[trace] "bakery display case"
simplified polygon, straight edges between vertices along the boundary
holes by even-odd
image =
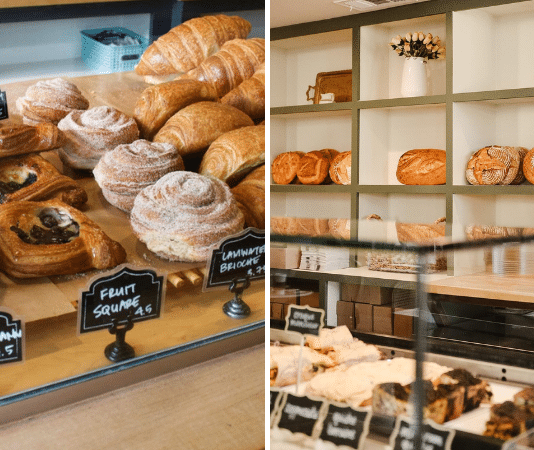
[[[534,425],[532,412],[525,406],[524,397],[532,394],[532,326],[532,251],[534,236],[531,228],[488,226],[456,223],[447,225],[454,231],[447,237],[444,222],[405,223],[368,219],[348,222],[345,226],[351,233],[342,235],[332,226],[337,220],[279,217],[271,219],[271,244],[283,245],[289,263],[289,252],[315,247],[318,255],[327,255],[318,263],[327,265],[334,250],[350,250],[353,266],[334,270],[271,269],[271,292],[305,292],[307,286],[320,293],[319,309],[325,312],[325,326],[317,336],[287,331],[290,315],[271,319],[271,393],[279,398],[272,417],[271,448],[328,448],[335,435],[324,437],[329,416],[326,410],[332,405],[371,415],[365,443],[354,448],[388,448],[399,416],[412,417],[415,436],[428,418],[434,430],[451,430],[451,448],[499,448]],[[465,391],[453,393],[450,378],[457,379],[452,385],[465,386]],[[412,448],[424,448],[420,437],[411,440]],[[308,414],[315,406],[319,412],[313,421]],[[289,409],[298,417],[293,423],[288,419]],[[305,428],[304,417],[311,420],[311,428]],[[463,398],[461,407],[453,398]],[[300,398],[314,403],[307,406]]]
[[[155,133],[142,140],[135,110],[145,92],[162,91],[161,85],[152,85],[133,70],[108,73],[32,72],[40,64],[32,62],[19,81],[0,82],[0,91],[6,95],[9,118],[0,122],[0,151],[2,155],[2,202],[10,199],[3,212],[0,310],[6,308],[24,321],[24,361],[3,366],[0,390],[1,422],[5,424],[133,384],[203,363],[218,364],[240,350],[251,350],[248,361],[264,362],[265,282],[258,276],[244,290],[225,282],[217,288],[205,288],[210,271],[208,254],[213,243],[209,235],[219,234],[218,241],[252,228],[261,234],[264,227],[264,179],[262,169],[264,150],[254,152],[255,159],[236,166],[206,165],[211,177],[198,173],[203,153],[216,138],[239,128],[249,128],[248,134],[218,141],[212,152],[215,158],[237,139],[239,148],[254,142],[254,148],[264,147],[264,127],[259,124],[258,101],[248,102],[257,108],[253,119],[236,107],[215,102],[222,93],[202,95],[199,90],[212,91],[198,80],[183,81],[181,94],[174,96],[176,110],[167,114],[159,128],[177,111],[203,102],[205,109],[216,103],[228,121],[223,134],[215,123],[193,158],[178,154],[176,142],[154,142]],[[123,323],[89,333],[78,331],[81,299],[97,277],[116,275],[121,268],[152,271],[164,280],[159,318],[133,321],[133,329]],[[242,386],[237,381],[227,392],[244,388],[243,407],[258,408],[251,437],[259,446],[263,441],[264,378],[254,377]],[[106,348],[120,341],[119,332],[135,354],[123,360],[109,358]],[[250,309],[248,316],[228,315],[223,311],[224,304],[239,297]],[[138,193],[134,187],[150,188],[167,176],[158,193],[151,192],[137,208],[133,204]],[[57,110],[66,113],[53,124],[37,125],[37,119]],[[108,309],[98,309],[102,316],[138,303],[134,296]],[[152,227],[156,199],[167,198],[167,209],[160,211],[157,228]],[[28,251],[30,244],[45,251],[58,244],[63,251],[38,256]],[[186,233],[176,241],[165,241],[165,228]],[[155,105],[154,115],[162,110],[162,103],[145,99],[140,111]],[[254,5],[255,11],[247,10],[245,16],[256,16],[255,29],[265,13]],[[208,129],[199,125],[186,131],[193,140]],[[137,2],[132,13],[152,11],[147,2]],[[202,241],[193,251],[185,241],[194,235]],[[196,202],[202,213],[182,209],[183,204]],[[126,11],[130,2],[115,2],[113,11]],[[241,8],[229,3],[227,14],[239,16]],[[259,48],[253,68],[259,67],[265,55]],[[72,105],[75,111],[61,111],[60,102]],[[191,186],[187,194],[177,192],[177,185]],[[152,311],[144,305],[135,314],[149,315]],[[119,150],[104,161],[102,155],[112,148]],[[255,208],[244,208],[252,192]],[[264,84],[256,78],[256,95]],[[248,67],[245,77],[250,79],[255,72]],[[260,48],[262,39],[254,36],[253,42]],[[55,133],[55,141],[46,133],[47,127]],[[21,178],[13,181],[12,172],[22,173]],[[122,295],[111,290],[106,292],[109,297]],[[136,218],[136,233],[131,222],[132,213]],[[87,19],[85,7],[79,13]],[[100,252],[102,242],[108,250]],[[101,255],[107,262],[100,266]],[[15,160],[14,168],[6,163]],[[201,222],[209,220],[207,229]]]

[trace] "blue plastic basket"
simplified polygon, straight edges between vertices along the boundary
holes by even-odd
[[[82,39],[82,59],[87,66],[96,71],[107,73],[119,72],[133,70],[135,66],[139,61],[143,53],[148,46],[148,40],[145,38],[127,29],[120,27],[108,27],[81,31]],[[101,32],[106,30],[111,32],[122,33],[139,40],[140,45],[112,46],[104,44],[92,38]]]

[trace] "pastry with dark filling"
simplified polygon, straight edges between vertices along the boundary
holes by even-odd
[[[56,199],[41,202],[25,201],[18,201],[0,205],[0,269],[12,277],[27,278],[80,273],[93,269],[108,269],[124,262],[127,254],[121,244],[108,237],[99,226],[80,211]]]
[[[440,376],[439,383],[463,386],[465,387],[464,412],[470,411],[478,407],[482,402],[489,403],[493,394],[487,381],[476,377],[465,369],[458,368],[456,368]]]
[[[505,401],[504,403],[492,405],[490,412],[490,418],[486,423],[486,428],[484,432],[484,436],[491,436],[503,440],[507,440],[524,432],[534,425],[534,416],[526,410],[519,407],[511,401]]]
[[[72,179],[62,174],[49,162],[39,155],[34,154],[4,159],[0,161],[0,204],[15,201],[26,200],[41,201],[56,198],[72,206],[78,208],[87,202],[88,197],[86,191]]]

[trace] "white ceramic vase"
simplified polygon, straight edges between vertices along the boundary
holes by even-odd
[[[401,86],[401,95],[404,97],[426,96],[428,92],[427,62],[424,58],[418,57],[410,57],[405,59],[404,63]]]

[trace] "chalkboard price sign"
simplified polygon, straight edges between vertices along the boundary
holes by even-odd
[[[278,428],[283,428],[295,433],[302,433],[311,437],[316,423],[319,420],[320,410],[324,403],[323,401],[314,400],[304,396],[296,396],[288,393],[286,399],[283,404],[280,419],[277,424]]]
[[[6,309],[0,309],[0,364],[4,364],[23,361],[24,337],[24,328],[22,319],[16,320],[13,313]]]
[[[290,331],[297,332],[303,335],[311,335],[318,336],[324,324],[324,310],[312,308],[306,305],[304,306],[290,304],[287,312],[285,330]]]
[[[265,232],[253,228],[249,228],[238,234],[231,236],[223,240],[217,247],[212,250],[211,256],[208,267],[208,274],[204,280],[204,289],[216,287],[230,284],[236,279],[245,279],[252,280],[265,278]]]
[[[363,444],[368,432],[370,419],[370,415],[369,411],[363,410],[359,410],[348,407],[343,407],[329,404],[327,414],[323,422],[322,430],[320,436],[321,440],[333,443],[338,446],[342,445],[356,449],[363,448]]]
[[[432,422],[425,421],[421,431],[422,439],[421,448],[428,450],[451,450],[451,444],[456,430],[442,427]],[[399,417],[396,422],[396,426],[390,439],[390,444],[393,450],[410,450],[415,448],[414,439],[415,439],[413,426],[410,420]]]
[[[142,321],[159,317],[163,300],[164,280],[162,276],[158,276],[154,270],[137,270],[124,266],[114,273],[104,276],[92,281],[88,290],[83,292],[79,309],[78,332],[83,333],[109,328],[117,325]]]
[[[6,93],[4,91],[0,91],[0,120],[9,118],[8,117],[8,110]]]

